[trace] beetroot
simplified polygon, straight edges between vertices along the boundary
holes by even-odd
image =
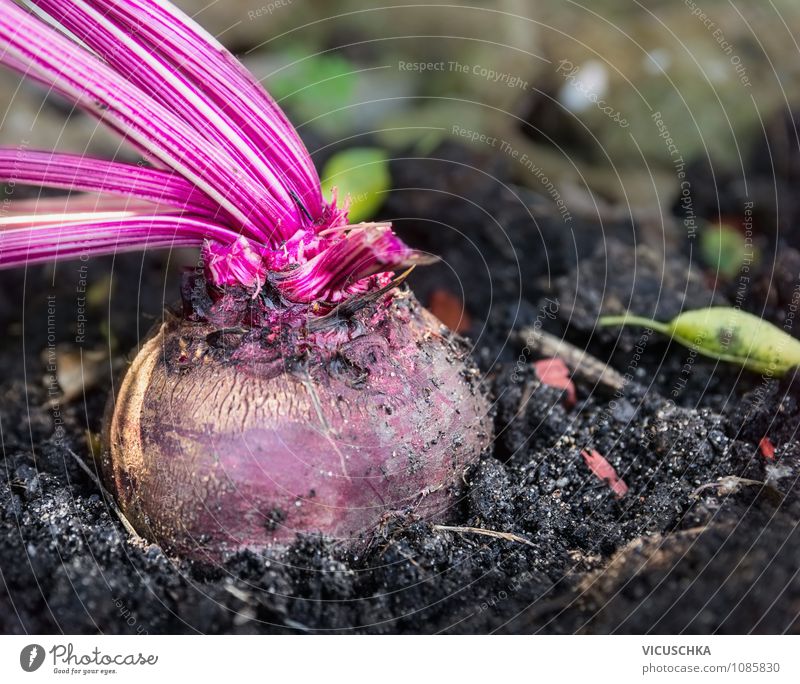
[[[181,310],[165,316],[138,353],[107,410],[103,464],[108,484],[137,532],[177,553],[215,560],[238,548],[291,541],[297,533],[321,533],[347,539],[363,535],[394,510],[440,518],[454,505],[465,470],[492,438],[489,406],[464,343],[424,310],[393,274],[431,260],[403,243],[386,223],[349,224],[347,206],[325,201],[316,171],[300,138],[267,92],[217,41],[164,0],[34,0],[53,21],[52,26],[10,0],[0,0],[0,61],[36,79],[107,124],[144,157],[136,164],[28,149],[0,149],[0,181],[71,189],[70,198],[36,203],[8,201],[0,218],[0,267],[152,248],[201,247],[202,267],[185,275]]]
[[[339,537],[357,536],[376,524],[386,512],[408,509],[419,515],[442,517],[454,503],[461,475],[488,442],[491,429],[476,370],[466,364],[466,347],[421,307],[409,291],[395,297],[377,322],[371,320],[372,306],[344,323],[346,340],[329,330],[311,341],[265,335],[263,329],[220,330],[217,326],[169,317],[143,347],[123,381],[107,425],[105,470],[126,516],[142,534],[184,554],[217,556],[220,550],[292,540],[297,532],[318,531]],[[306,350],[301,358],[296,355],[299,345]]]

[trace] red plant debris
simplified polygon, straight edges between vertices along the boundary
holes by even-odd
[[[769,438],[765,436],[760,440],[759,445],[759,449],[763,457],[768,460],[773,461],[775,460],[775,447]]]
[[[576,388],[570,377],[570,372],[568,368],[562,360],[558,358],[547,358],[534,363],[534,369],[537,376],[542,383],[554,388],[566,391],[564,403],[567,408],[573,407],[576,403]]]
[[[463,302],[459,297],[444,289],[437,289],[429,296],[428,306],[429,310],[443,323],[449,328],[454,331],[460,333],[466,332],[471,326],[471,319],[465,310]]]
[[[615,470],[601,454],[594,449],[588,450],[588,449],[581,452],[585,462],[595,476],[607,483],[617,498],[621,498],[625,496],[628,491],[628,485],[617,474]]]

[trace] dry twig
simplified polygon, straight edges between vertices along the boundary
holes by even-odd
[[[535,545],[528,540],[515,534],[480,528],[465,526],[458,526],[438,525],[432,526],[435,531],[447,531],[465,534],[477,534],[494,538],[526,544],[532,547]]]
[[[556,336],[539,329],[530,327],[522,330],[519,335],[525,343],[544,357],[553,357],[561,359],[573,372],[575,376],[588,383],[603,385],[615,391],[622,390],[626,384],[625,378],[619,373],[586,351]]]

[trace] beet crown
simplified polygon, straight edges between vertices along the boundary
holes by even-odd
[[[139,152],[147,165],[20,148],[0,148],[0,181],[81,191],[67,199],[7,203],[0,221],[0,268],[123,251],[192,246],[202,247],[206,275],[211,286],[242,286],[256,293],[268,284],[280,302],[279,311],[323,316],[340,302],[387,286],[391,281],[388,272],[420,262],[421,256],[402,243],[385,222],[347,226],[347,205],[324,201],[315,166],[295,130],[263,87],[219,42],[179,10],[164,0],[33,0],[41,15],[36,16],[11,0],[0,0],[0,62],[43,84],[110,127]]]

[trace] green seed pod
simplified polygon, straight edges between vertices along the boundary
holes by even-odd
[[[711,307],[684,312],[667,323],[630,315],[601,317],[598,322],[602,326],[633,325],[645,326],[668,336],[700,354],[720,360],[735,363],[757,372],[780,376],[800,365],[800,341],[772,324],[752,314],[728,307]]]

